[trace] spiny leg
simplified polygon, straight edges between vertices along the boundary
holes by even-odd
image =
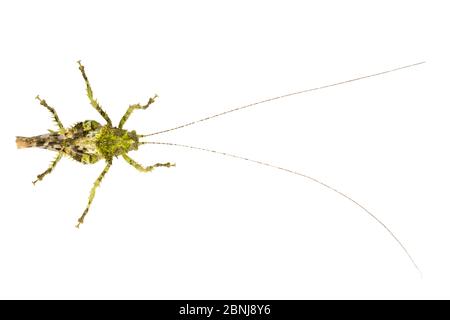
[[[123,126],[128,119],[132,112],[137,109],[142,109],[144,110],[148,108],[150,104],[154,103],[156,98],[159,96],[155,94],[153,98],[152,96],[148,101],[146,105],[142,106],[139,104],[130,105],[125,113],[119,123],[119,128],[123,128]]]
[[[64,129],[64,127],[59,118],[54,108],[50,107],[45,100],[40,98],[38,94],[36,97],[36,99],[40,101],[40,104],[49,110],[52,115],[54,120],[60,129]]]
[[[36,180],[32,182],[34,186],[38,181],[44,180],[43,179],[44,177],[52,172],[56,165],[62,157],[63,153],[59,152],[56,157],[51,163],[48,169],[42,173],[38,175]]]
[[[128,163],[136,169],[141,172],[151,172],[154,168],[161,167],[172,167],[176,165],[172,163],[157,163],[153,165],[145,167],[135,161],[128,156],[129,155],[124,154],[123,157]]]
[[[90,194],[87,206],[80,218],[78,220],[78,224],[76,225],[77,229],[84,221],[84,219],[88,212],[91,204],[95,196],[96,190],[96,189],[100,184],[102,180],[108,171],[112,163],[113,162],[108,162],[106,166],[102,172],[98,177],[94,183],[94,184],[90,192]]]
[[[106,121],[108,125],[112,126],[112,123],[109,117],[105,111],[101,108],[98,102],[98,101],[93,98],[93,92],[90,85],[89,81],[86,75],[84,66],[81,63],[81,61],[76,62],[79,64],[79,69],[81,72],[85,82],[86,83],[87,95],[89,99],[91,104],[100,114]]]

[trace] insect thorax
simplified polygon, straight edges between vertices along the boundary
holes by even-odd
[[[97,149],[100,155],[105,159],[110,160],[114,157],[125,154],[133,150],[137,150],[139,145],[138,137],[135,131],[129,131],[122,129],[103,125],[96,136],[96,143]]]
[[[112,127],[107,125],[103,126],[94,120],[85,120],[87,121],[77,123],[71,128],[66,130],[64,136],[65,136],[64,143],[65,147],[63,152],[77,161],[87,164],[91,164],[103,159],[111,161],[113,157],[121,155],[133,150],[137,150],[138,146],[138,138],[135,131],[128,131],[123,129]]]

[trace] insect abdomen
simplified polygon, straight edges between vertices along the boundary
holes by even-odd
[[[32,138],[17,136],[16,139],[16,144],[18,149],[33,147],[34,142]]]
[[[52,150],[58,151],[62,149],[61,143],[64,138],[65,137],[61,135],[56,133],[50,133],[32,137],[26,137],[16,136],[16,144],[18,149],[24,148],[37,147]]]

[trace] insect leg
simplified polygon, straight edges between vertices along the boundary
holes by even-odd
[[[148,108],[150,104],[154,103],[156,98],[158,97],[155,93],[154,97],[151,97],[148,101],[146,105],[142,106],[139,104],[130,105],[125,113],[121,119],[119,123],[119,128],[122,128],[125,123],[128,119],[132,112],[137,109],[142,109],[144,110]]]
[[[40,101],[40,104],[49,110],[49,111],[52,115],[54,120],[60,129],[64,129],[64,127],[59,118],[54,108],[50,107],[45,100],[40,98],[38,94],[36,97],[36,99]]]
[[[90,192],[88,203],[86,208],[81,216],[78,220],[78,224],[76,225],[77,229],[84,221],[84,219],[88,212],[91,204],[95,196],[96,190],[96,189],[100,184],[102,180],[108,171],[112,163],[113,162],[108,162],[106,166],[102,172],[98,177],[94,183],[94,184]]]
[[[38,181],[44,180],[43,179],[44,177],[52,172],[56,165],[62,157],[63,153],[59,152],[56,157],[51,163],[48,169],[42,173],[38,175],[36,180],[32,182],[34,186]]]
[[[81,71],[83,77],[86,84],[87,95],[89,99],[91,104],[100,114],[106,121],[108,125],[112,126],[112,123],[109,117],[105,111],[101,108],[98,102],[98,101],[93,98],[93,92],[90,85],[89,81],[86,75],[84,66],[81,63],[81,61],[78,61],[79,66],[79,70]]]
[[[153,171],[154,168],[161,167],[172,167],[176,165],[172,163],[157,163],[153,165],[145,167],[135,161],[128,156],[129,155],[123,154],[125,155],[122,155],[125,160],[126,161],[132,166],[136,169],[141,172],[149,172]]]

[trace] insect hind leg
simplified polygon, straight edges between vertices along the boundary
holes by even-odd
[[[45,100],[40,98],[38,94],[36,97],[36,98],[40,103],[43,106],[49,110],[49,111],[52,115],[53,119],[56,123],[58,125],[59,129],[64,129],[64,127],[59,118],[57,114],[55,109],[48,105],[46,101]]]
[[[98,177],[94,183],[93,187],[91,189],[87,206],[84,211],[83,213],[78,220],[78,224],[76,226],[78,229],[80,226],[84,221],[85,217],[87,214],[90,208],[90,206],[95,196],[96,190],[111,166],[112,162],[108,162],[108,163],[102,172]]]
[[[139,104],[130,105],[125,113],[121,119],[119,123],[119,128],[123,128],[123,126],[130,116],[133,111],[137,109],[142,109],[144,110],[148,108],[150,104],[154,103],[156,98],[159,96],[156,93],[153,97],[149,98],[147,104],[143,105],[143,106]]]
[[[86,85],[87,95],[89,99],[91,104],[100,114],[106,121],[108,125],[112,126],[112,122],[108,115],[107,114],[100,106],[98,102],[93,96],[93,92],[85,71],[85,67],[82,65],[80,60],[76,62],[79,64],[79,69],[81,72]]]
[[[43,179],[44,177],[52,172],[58,162],[59,162],[62,157],[62,154],[63,153],[59,152],[56,157],[51,163],[48,169],[42,173],[38,175],[36,180],[32,182],[34,186],[38,181],[44,180]]]

